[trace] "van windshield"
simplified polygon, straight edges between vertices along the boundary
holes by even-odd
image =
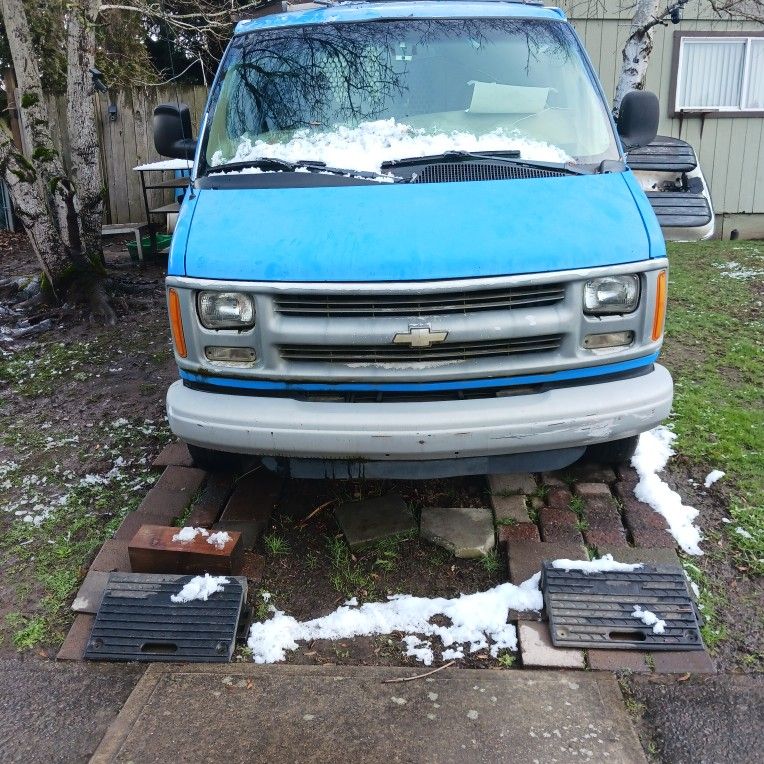
[[[619,157],[607,111],[584,65],[578,43],[566,23],[521,19],[415,19],[310,25],[261,30],[236,37],[229,48],[214,90],[202,156],[208,172],[230,163],[254,162],[265,157],[293,162],[322,162],[331,167],[378,172],[385,161],[440,154],[448,151],[519,152],[520,159],[560,163],[594,163]]]

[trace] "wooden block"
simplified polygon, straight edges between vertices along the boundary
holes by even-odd
[[[193,460],[185,443],[180,441],[168,443],[152,463],[152,468],[157,469],[163,469],[169,466],[194,467]]]
[[[241,570],[243,549],[240,534],[234,531],[229,531],[230,540],[220,549],[208,542],[207,537],[200,534],[191,541],[183,542],[172,539],[179,532],[179,528],[154,525],[142,525],[133,537],[128,547],[132,571],[138,573],[161,573],[194,574],[208,573],[223,574],[236,574]]]
[[[216,522],[232,491],[235,483],[235,475],[231,473],[213,473],[208,476],[207,484],[198,500],[194,503],[186,522],[189,526],[209,528]]]
[[[82,660],[85,648],[94,624],[95,616],[81,614],[76,617],[56,657],[57,660]]]

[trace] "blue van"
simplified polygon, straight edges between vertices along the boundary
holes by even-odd
[[[169,256],[167,294],[179,379],[167,392],[170,429],[189,444],[197,463],[212,467],[234,453],[262,457],[266,467],[305,477],[424,477],[559,469],[585,456],[602,462],[628,459],[640,434],[668,416],[672,400],[672,377],[657,361],[663,337],[668,265],[660,224],[624,153],[648,145],[656,136],[659,106],[653,93],[629,92],[614,122],[590,61],[562,11],[528,2],[437,0],[314,3],[238,24],[214,82],[196,141],[186,106],[164,104],[154,111],[155,144],[162,155],[193,158],[192,182],[182,205]]]

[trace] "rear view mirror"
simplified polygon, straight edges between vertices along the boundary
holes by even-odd
[[[192,133],[191,122],[189,107],[185,104],[160,104],[154,109],[153,118],[153,128],[155,148],[160,155],[172,158],[193,159],[196,147],[196,140],[191,137]]]
[[[625,150],[646,146],[654,140],[657,134],[659,119],[659,103],[658,98],[653,92],[633,90],[627,93],[622,99],[617,120],[617,128]]]

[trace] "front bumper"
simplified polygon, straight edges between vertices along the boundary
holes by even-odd
[[[651,372],[637,377],[551,389],[544,392],[503,398],[445,401],[362,403],[307,401],[288,398],[241,395],[193,390],[179,381],[170,386],[167,396],[168,419],[173,432],[188,443],[215,450],[254,455],[310,459],[389,461],[447,460],[528,453],[578,447],[630,437],[658,425],[670,412],[673,390],[671,376],[665,368],[656,364]]]

